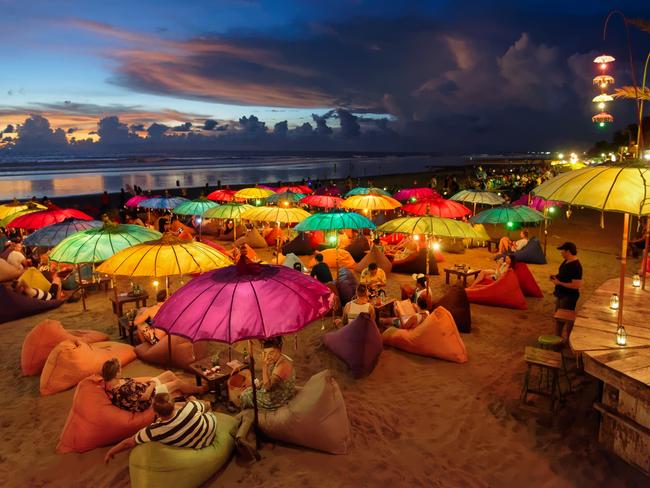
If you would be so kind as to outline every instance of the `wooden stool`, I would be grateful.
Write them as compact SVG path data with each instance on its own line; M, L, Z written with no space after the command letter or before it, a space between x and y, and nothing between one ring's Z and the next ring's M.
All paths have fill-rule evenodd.
M555 351L559 353L561 357L561 367L562 365L561 374L565 377L567 384L568 388L568 392L572 392L572 387L571 382L569 377L564 355L562 353L562 347L564 343L564 338L554 335L542 335L538 337L538 344L541 349L550 350Z
M520 404L526 404L528 395L530 393L550 398L550 411L555 412L557 406L563 399L562 392L559 386L559 376L562 363L561 353L529 346L525 348L525 360L527 364L527 368L520 400ZM540 374L537 388L530 388L532 368L538 368ZM543 379L544 374L550 381L550 386L547 381L546 388L542 389Z

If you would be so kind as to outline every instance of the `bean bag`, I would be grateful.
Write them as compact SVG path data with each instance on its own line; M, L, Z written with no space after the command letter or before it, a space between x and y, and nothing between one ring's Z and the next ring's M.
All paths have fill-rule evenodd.
M283 230L276 227L274 227L264 238L267 245L271 247L277 247L277 240L279 237L280 245L281 245L287 240L286 236Z
M441 249L445 252L456 254L461 254L465 253L465 245L463 241L459 239L443 238L441 244Z
M374 246L357 264L354 269L357 272L361 273L369 264L373 262L377 263L378 267L382 269L387 275L391 272L392 268L392 264L384 254L378 247Z
M132 488L175 487L173 488L196 488L201 486L209 480L229 461L234 449L234 439L230 433L238 424L237 420L231 416L215 412L217 423L217 430L213 444L201 449L181 448L169 446L156 442L150 442L139 445L132 449L129 458L129 471Z
M52 349L62 341L78 339L87 343L101 342L109 339L108 335L97 331L89 330L66 330L59 321L55 320L46 319L35 326L26 336L22 346L21 355L21 364L22 374L26 376L40 374Z
M346 249L357 263L365 257L367 251L369 251L370 247L368 239L363 236L359 236L351 242L346 248Z
M438 307L420 324L415 328L406 330L390 327L383 332L382 337L384 343L411 353L442 359L453 362L462 363L466 362L468 358L465 346L461 338L451 313L443 307Z
M356 277L352 271L346 268L339 269L339 273L335 281L342 307L351 300L355 296L357 287L359 283Z
M51 283L47 279L39 270L33 267L28 267L19 278L32 288L40 289L45 292L49 291L51 287Z
M57 453L76 452L80 453L89 451L96 448L115 444L132 435L153 422L154 414L152 407L142 412L133 413L119 408L113 405L105 392L104 383L101 377L97 375L93 375L81 380L77 386L74 395L71 408L56 448Z
M232 255L231 252L226 249L226 248L215 242L204 238L202 238L201 242L219 251L232 259Z
M339 330L325 334L323 338L324 345L334 354L346 363L352 372L354 379L369 375L374 369L378 361L383 347L381 335L375 323L367 313L362 313L353 321Z
M169 335L164 335L157 343L153 345L146 341L135 347L135 353L139 359L146 362L163 366L168 368L170 367L169 356ZM193 343L183 337L172 335L171 341L172 353L172 364L170 365L183 369L188 369L190 364L196 360Z
M453 286L439 299L431 304L430 311L439 307L443 307L450 312L460 333L467 333L471 332L471 310L470 305L465 288L461 286Z
M543 298L543 293L531 272L527 265L522 262L517 262L514 268L519 284L524 296L539 298Z
M259 249L267 247L267 242L261 235L256 228L254 228L247 232L244 238L244 242L253 248Z
M114 342L99 342L92 344L81 343L78 347L73 341L65 340L54 347L50 353L44 366L40 379L40 391L42 395L51 395L75 386L83 379L93 374L99 374L105 361L112 358L117 358L122 366L126 365L135 359L136 355L132 346L126 344Z
M310 242L310 245L312 249L312 253L321 243L322 245L325 241L325 233L322 231L313 231L306 234Z
M537 237L532 237L524 247L520 250L515 252L514 254L518 262L533 264L546 264L547 262L540 242Z
M173 221L170 226L170 231L175 234L181 236L179 235L184 235L185 237L189 236L191 238L194 233L195 235L195 229L177 220Z
M54 309L63 304L63 300L51 300L47 301L35 299L19 293L17 293L5 286L0 285L0 323L4 323L40 313L46 311Z
M508 270L505 275L498 280L485 285L481 284L475 287L465 289L467 297L470 303L475 303L523 310L527 309L527 305L514 270Z
M381 238L380 241L385 245L394 245L398 244L405 238L405 234L402 234L397 233L393 234L390 234Z
M294 269L294 264L299 263L303 272L307 269L306 268L300 259L296 254L292 253L290 253L284 257L282 264L284 266Z
M334 273L337 268L337 252L338 254L338 268L344 268L355 269L356 263L348 251L344 249L334 249L328 249L321 251L325 262ZM312 267L317 263L314 256L311 261L309 266Z
M201 232L204 236L206 234L215 236L218 235L222 228L220 224L213 220L207 219L202 222L201 227Z
M273 439L333 454L346 454L351 444L350 425L344 400L338 385L328 369L312 376L287 405L276 410L259 410L259 417L260 428L265 435Z
M406 259L400 260L393 260L392 265L392 272L405 274L426 273L426 255L427 251L426 248L410 255ZM435 254L429 249L429 275L439 275Z
M10 264L4 259L0 259L0 283L5 282L9 282L19 278L23 271Z
M312 246L311 242L308 236L304 233L300 233L297 237L282 246L282 253L287 255L292 253L299 256L309 255L313 254L313 252L316 246Z

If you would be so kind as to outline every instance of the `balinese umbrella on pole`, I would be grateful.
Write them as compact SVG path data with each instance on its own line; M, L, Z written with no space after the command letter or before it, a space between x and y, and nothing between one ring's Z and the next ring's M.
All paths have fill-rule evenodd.
M104 223L100 221L92 220L88 221L78 219L70 218L61 222L47 226L35 231L24 239L24 244L28 246L49 247L54 247L71 234L85 230L93 229L102 227Z
M135 195L128 200L126 201L125 206L131 208L136 208L141 206L140 203L147 200L154 198L160 198L160 196L151 196L139 195Z
M643 166L638 167L609 165L586 168L561 174L546 181L534 189L531 194L549 200L562 201L570 206L576 205L601 211L601 226L604 227L604 211L624 213L624 220L622 238L618 320L618 326L623 327L623 316L624 288L627 258L627 242L629 230L629 215L650 216L650 168ZM645 288L648 248L648 230L646 230L646 244L643 257L643 288Z
M305 197L299 201L303 204L315 207L326 208L335 208L340 207L343 201L340 197L328 195L320 195L314 194Z
M476 214L476 208L477 204L494 206L503 204L505 200L495 193L487 191L473 190L461 190L449 198L452 200L473 204L473 214Z
M538 211L525 205L513 206L499 206L484 210L477 215L471 216L470 222L478 224L501 224L505 225L508 232L514 223L531 223L546 222L546 215ZM546 248L546 243L547 233L544 231L544 251Z
M230 344L243 340L264 339L298 332L308 324L324 316L330 309L330 290L326 286L295 270L282 266L258 265L251 266L240 265L226 267L205 273L180 288L163 304L156 316L155 325L168 333L184 337L194 342L204 340L218 341ZM258 425L257 395L255 381L255 365L252 342L249 342L255 427Z
M0 227L6 227L15 219L24 215L40 211L37 209L26 209L28 210L24 210L11 214L4 218L0 219Z
M210 219L216 219L233 220L234 223L233 240L237 239L236 232L237 222L241 217L242 214L253 207L247 204L233 203L226 204L211 208L204 212L203 217Z
M249 188L245 188L240 190L235 193L235 198L247 200L263 200L267 198L275 193L274 191L262 188L256 187Z
M346 193L345 198L358 195L367 195L369 194L382 195L390 197L391 195L389 192L383 189L375 187L356 187Z
M201 240L202 222L201 216L208 210L219 206L214 202L200 197L199 199L185 202L173 209L172 212L176 214L183 215L199 216L198 220L199 228L199 241Z
M410 214L417 215L428 215L446 218L460 218L471 214L471 210L465 206L455 201L439 197L439 198L428 199L420 200L414 203L405 204L401 209Z
M440 198L440 195L434 190L430 188L426 187L418 187L414 188L406 188L399 191L393 195L393 198L400 201L409 201L413 203L423 200L436 198L436 197Z
M401 203L391 197L383 195L368 194L366 195L356 195L346 198L342 204L343 208L358 210L377 211L386 210L392 210L401 206Z
M266 199L267 203L274 203L278 205L288 206L293 203L297 203L298 202L305 197L305 194L299 193L295 193L291 191L288 191L280 193L276 193L270 196Z
M235 196L236 190L224 189L219 189L221 190L216 190L206 196L210 200L220 202L231 202L235 200Z
M44 210L47 208L40 204L31 201L23 203L16 200L12 200L14 201L0 205L0 221L10 216L27 210L36 211L40 210Z
M95 264L104 261L118 252L128 247L148 241L158 239L163 235L158 232L138 225L105 223L103 227L78 232L69 236L60 242L50 253L50 261L76 265L80 284L81 276L79 265L89 263ZM86 310L85 295L82 290L83 309Z
M7 226L9 228L17 228L31 230L35 230L50 225L61 222L69 218L73 218L83 220L93 220L93 218L81 211L74 209L68 209L54 208L25 214L12 220Z
M188 199L181 197L153 197L139 202L139 207L150 209L165 210L171 210L180 205L188 201Z
M292 186L284 186L276 189L276 193L282 193L286 192L297 193L305 195L312 194L313 190L309 186L305 185L296 185Z

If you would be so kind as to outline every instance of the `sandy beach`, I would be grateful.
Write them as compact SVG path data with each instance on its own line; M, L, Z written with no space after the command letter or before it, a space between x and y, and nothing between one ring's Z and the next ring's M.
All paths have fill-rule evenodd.
M470 360L462 365L412 355L386 347L374 372L368 377L354 381L344 364L322 347L320 320L298 333L298 349L290 339L284 351L295 360L299 385L318 371L330 368L342 390L352 428L352 447L347 455L335 456L286 445L264 442L261 462L246 467L234 459L206 486L241 487L334 487L382 486L455 487L519 486L542 487L598 486L617 487L648 486L643 474L597 446L597 412L591 407L597 393L597 381L584 374L574 378L575 390L564 407L553 417L518 409L518 401L524 374L523 347L534 344L538 335L553 331L553 296L548 276L556 271L561 259L554 247L567 240L576 241L585 273L582 301L603 281L619 273L618 251L621 217L607 214L604 230L599 228L600 213L576 209L568 222L562 214L549 228L548 264L530 266L546 297L527 300L529 308L525 312L472 304L473 331L463 336ZM71 404L73 390L46 397L39 396L39 378L20 376L20 347L27 332L44 318L59 319L66 328L94 328L110 334L112 340L119 340L107 293L101 291L90 294L87 312L82 312L80 303L65 304L55 311L1 325L0 338L2 405L2 442L0 450L0 484L12 487L129 487L128 454L120 454L108 466L103 463L105 447L83 454L55 454L55 447ZM446 255L441 267L458 262L488 268L493 258L484 247ZM152 375L161 370L136 360L123 370L126 376ZM391 274L388 295L398 296L400 284L411 281L409 276ZM432 278L432 286L441 295L446 288L443 275ZM140 284L151 287L147 279Z

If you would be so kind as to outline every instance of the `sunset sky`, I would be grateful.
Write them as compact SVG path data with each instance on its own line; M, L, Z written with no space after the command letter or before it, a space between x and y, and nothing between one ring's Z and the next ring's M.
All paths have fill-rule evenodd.
M266 125L261 130L271 133L278 122L283 133L308 134L313 139L340 133L359 138L369 131L402 141L394 147L449 151L544 149L571 139L582 143L602 137L590 122L594 54L611 53L618 59L614 69L623 84L629 82L622 20L613 19L607 41L602 40L602 25L607 11L618 6L630 17L650 17L650 3L639 1L429 1L212 0L208 1L114 0L109 2L40 0L23 2L0 0L0 31L4 42L0 54L0 129L6 138L16 138L16 129L31 113L45 116L54 128L64 129L67 139L94 137L99 119L113 115L143 138L152 122L166 125L165 136L192 133L214 136L260 128L248 118L251 114ZM639 67L650 48L650 34L634 30L632 38ZM630 102L618 102L611 110L621 124L634 121Z

